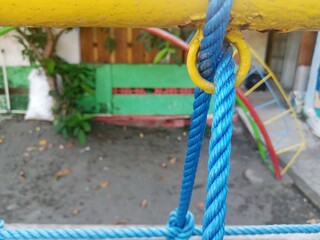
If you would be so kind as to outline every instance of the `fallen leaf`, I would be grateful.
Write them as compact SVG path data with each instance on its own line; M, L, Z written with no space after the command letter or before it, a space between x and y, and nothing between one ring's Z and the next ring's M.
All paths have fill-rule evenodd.
M4 141L4 137L2 136L0 136L0 143L1 145Z
M126 131L127 129L127 127L125 126L123 126L123 130Z
M177 158L175 157L170 157L169 159L169 163L172 164L176 164L177 160Z
M200 210L204 210L204 203L202 200L201 202L197 202L196 204L196 208Z
M187 132L185 130L183 133L183 136L187 136Z
M147 199L143 199L140 204L141 209L142 208L146 208L148 205L148 200Z
M311 224L316 224L320 223L320 219L313 218L306 221L308 222L306 223Z
M23 170L19 172L19 180L20 182L24 182L25 178L26 178L25 175L24 171Z
M38 146L46 146L47 144L47 140L43 139L41 140L40 140L38 144L40 145Z
M166 163L162 163L161 166L163 168L167 168L167 164Z
M64 145L59 145L59 149L62 150L64 149Z
M75 147L75 142L71 141L72 142L68 142L66 145L66 148L71 149Z
M178 136L177 139L179 141L183 140L182 139L181 136Z
M139 133L139 137L142 138L144 138L144 134L143 133Z
M36 127L35 130L39 132L41 129L40 127Z
M95 190L103 188L104 189L108 187L109 185L109 181L107 180L102 182L94 188L97 189Z
M45 150L46 148L46 146L42 146L37 149L41 152Z
M26 150L27 152L31 152L37 149L36 147L30 146L32 147L27 147Z
M99 134L98 132L97 137L101 139L102 137L103 139L104 135L100 133Z
M67 168L65 169L64 169L60 171L55 174L55 177L57 180L61 178L62 177L64 177L70 174L71 173L71 169Z
M193 187L193 189L197 189L202 188L206 185L202 183L195 183Z
M114 224L117 225L125 225L129 222L126 220L119 220Z
M88 146L80 150L80 153L88 152L92 149Z
M79 214L79 210L77 208L73 208L72 210L72 214L73 216L77 216Z
M30 155L30 153L28 152L24 152L23 156L25 157L29 157Z

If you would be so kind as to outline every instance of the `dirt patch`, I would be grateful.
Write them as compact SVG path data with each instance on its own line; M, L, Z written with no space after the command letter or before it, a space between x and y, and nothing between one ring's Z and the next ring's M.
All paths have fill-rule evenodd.
M98 224L165 224L171 211L177 206L187 138L187 129L167 129L125 128L99 123L95 123L87 145L83 146L71 141L67 141L52 131L52 126L48 123L13 119L0 122L0 134L3 138L0 148L0 216L7 222L41 223ZM254 145L248 138L240 125L236 124L234 129L230 179L229 183L227 224L237 225L250 224L295 223L305 223L309 220L320 218L320 214L288 181L278 182L262 163ZM201 224L206 186L206 164L208 156L207 152L209 137L209 130L205 138L192 200L191 209L195 216L197 224Z

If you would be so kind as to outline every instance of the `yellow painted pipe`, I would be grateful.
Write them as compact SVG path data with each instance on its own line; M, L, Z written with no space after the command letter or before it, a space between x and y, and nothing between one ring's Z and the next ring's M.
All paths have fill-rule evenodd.
M169 27L191 25L204 20L208 2L208 0L57 0L53 1L43 0L0 0L0 26L41 26L64 27L93 26L128 27ZM234 0L231 24L237 26L241 29L247 29L263 31L272 30L286 31L303 30L316 30L320 29L320 0L315 0Z

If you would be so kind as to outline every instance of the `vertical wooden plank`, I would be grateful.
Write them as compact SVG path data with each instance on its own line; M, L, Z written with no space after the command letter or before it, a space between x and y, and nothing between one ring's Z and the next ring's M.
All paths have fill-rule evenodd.
M133 32L132 28L127 28L127 63L132 63L132 55L133 49L132 51L133 43Z
M116 49L114 49L114 50L110 55L110 63L115 63L115 53ZM116 41L114 33L114 28L110 28L109 31L110 37L112 37ZM117 46L117 41L116 44Z
M157 50L153 49L152 49L148 52L149 51L145 51L145 55L144 62L147 63L153 63L153 61L155 57L158 52Z
M138 37L142 30L140 29L133 29L133 51L133 57L132 62L135 63L145 63L144 59L145 51L143 43L137 41L137 37Z
M81 62L88 63L92 63L93 61L93 54L92 49L93 51L93 29L91 28L80 28L80 40L81 58Z
M92 43L93 49L93 61L94 63L98 63L98 28L94 27L96 28L92 28L93 32L93 45Z
M109 29L107 28L98 28L97 31L97 40L98 58L98 63L108 63L110 58L108 49L105 46L106 40L108 39L109 35Z
M127 29L125 28L114 28L114 34L117 45L115 51L115 63L126 63L127 61Z

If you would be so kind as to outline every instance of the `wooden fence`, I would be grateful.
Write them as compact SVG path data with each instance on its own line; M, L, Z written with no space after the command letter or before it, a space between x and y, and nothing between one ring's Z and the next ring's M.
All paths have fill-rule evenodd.
M143 43L139 42L138 43L136 39L143 29L121 28L81 28L80 31L81 60L85 63L153 63L153 60L157 53L157 50L153 49L149 52L145 50ZM109 37L113 38L115 40L116 44L114 51L110 54L105 45L106 42ZM185 54L180 50L179 57L183 63L186 55ZM172 60L168 60L172 63L175 62Z

